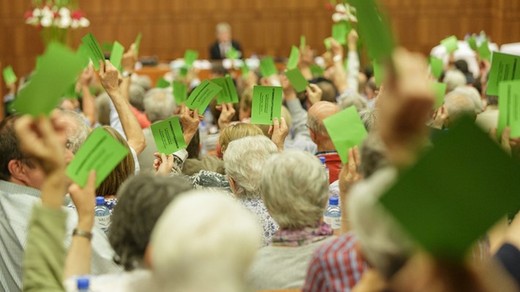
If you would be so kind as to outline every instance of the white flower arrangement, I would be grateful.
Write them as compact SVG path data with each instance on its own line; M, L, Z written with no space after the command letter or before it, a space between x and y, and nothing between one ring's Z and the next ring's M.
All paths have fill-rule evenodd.
M80 10L71 11L68 7L49 6L45 6L41 8L34 8L33 10L27 11L25 15L26 23L33 26L46 28L49 27L55 27L63 29L70 29L84 28L90 26L90 21L86 18L84 13Z
M335 6L335 13L333 13L332 18L333 22L339 22L343 21L352 22L357 22L356 11L355 7L353 7L346 3L340 3Z

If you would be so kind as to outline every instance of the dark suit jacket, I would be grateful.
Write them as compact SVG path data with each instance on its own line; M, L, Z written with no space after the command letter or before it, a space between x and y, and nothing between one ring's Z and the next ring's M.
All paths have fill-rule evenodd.
M220 60L225 59L226 56L222 56L220 50L218 41L217 41L213 43L209 49L209 55L211 60ZM231 42L232 46L235 50L240 51L242 54L242 50L240 44L236 41L232 40Z

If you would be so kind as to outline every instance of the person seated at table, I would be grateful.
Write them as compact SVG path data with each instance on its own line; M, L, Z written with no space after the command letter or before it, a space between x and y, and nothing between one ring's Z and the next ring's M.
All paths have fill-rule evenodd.
M320 161L310 153L296 150L287 150L281 153L272 155L263 166L260 182L260 186L262 197L269 212L281 228L273 235L272 244L259 250L250 274L250 280L253 288L257 290L299 288L303 286L307 269L314 251L320 246L334 237L331 227L322 221L323 215L328 199L328 183Z
M238 52L238 56L241 57L242 53L242 49L239 43L232 39L231 27L228 23L222 22L216 25L216 34L217 40L213 43L209 49L210 60L221 60L226 58L226 54L233 48Z

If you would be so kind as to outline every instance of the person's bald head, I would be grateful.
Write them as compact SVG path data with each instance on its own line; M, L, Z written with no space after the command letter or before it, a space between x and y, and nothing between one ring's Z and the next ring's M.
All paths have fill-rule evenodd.
M324 136L328 136L327 131L323 123L323 120L333 115L339 111L339 107L335 104L330 102L324 101L319 101L309 108L308 113L308 126L311 131L315 134Z

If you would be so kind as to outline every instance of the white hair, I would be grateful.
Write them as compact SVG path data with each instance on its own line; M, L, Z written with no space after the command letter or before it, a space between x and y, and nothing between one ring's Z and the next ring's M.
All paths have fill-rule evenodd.
M476 118L475 107L473 100L465 94L457 91L452 91L445 96L444 105L446 109L449 119L449 123L453 122L462 116L465 115L472 117L474 119Z
M364 110L368 107L367 102L359 93L355 92L349 92L342 94L338 99L338 105L341 110L345 109L351 106L355 106L357 111L360 112Z
M217 34L223 32L231 32L231 27L228 23L224 22L223 22L216 24L216 32Z
M169 91L160 88L156 88L151 90L145 95L144 100L144 107L145 113L148 118L152 123L157 121L166 119L173 115L175 109L175 105L173 96Z
M384 207L379 204L379 199L393 184L397 178L397 170L390 168L386 168L377 172L368 179L355 185L349 195L347 203L348 216L353 230L357 237L364 255L370 264L385 276L389 277L399 269L405 262L413 249L413 243L401 228L392 216Z
M446 71L445 75L442 82L447 84L447 92L450 92L456 88L460 86L466 85L467 80L466 79L465 75L460 71L455 69L450 70Z
M262 172L261 181L261 191L264 202L269 212L281 228L300 229L314 226L322 217L328 198L328 182L322 165L318 159L310 153L296 150L288 150L278 154L275 154L268 159Z
M67 140L67 147L75 154L83 144L86 140L90 132L90 128L87 124L86 120L83 116L76 112L68 110L65 110L61 112L65 118L70 120L72 122L67 124L66 130Z
M483 110L483 106L481 98L479 91L475 88L474 87L465 85L466 86L460 86L454 89L453 92L455 92L461 95L467 96L473 103L474 105L475 113L478 114L482 112Z
M261 229L254 216L238 202L228 195L214 191L195 190L182 194L168 206L154 228L151 239L153 272L157 284L162 287L162 291L191 291L240 292L246 290L246 275L253 260L257 250L261 245Z

